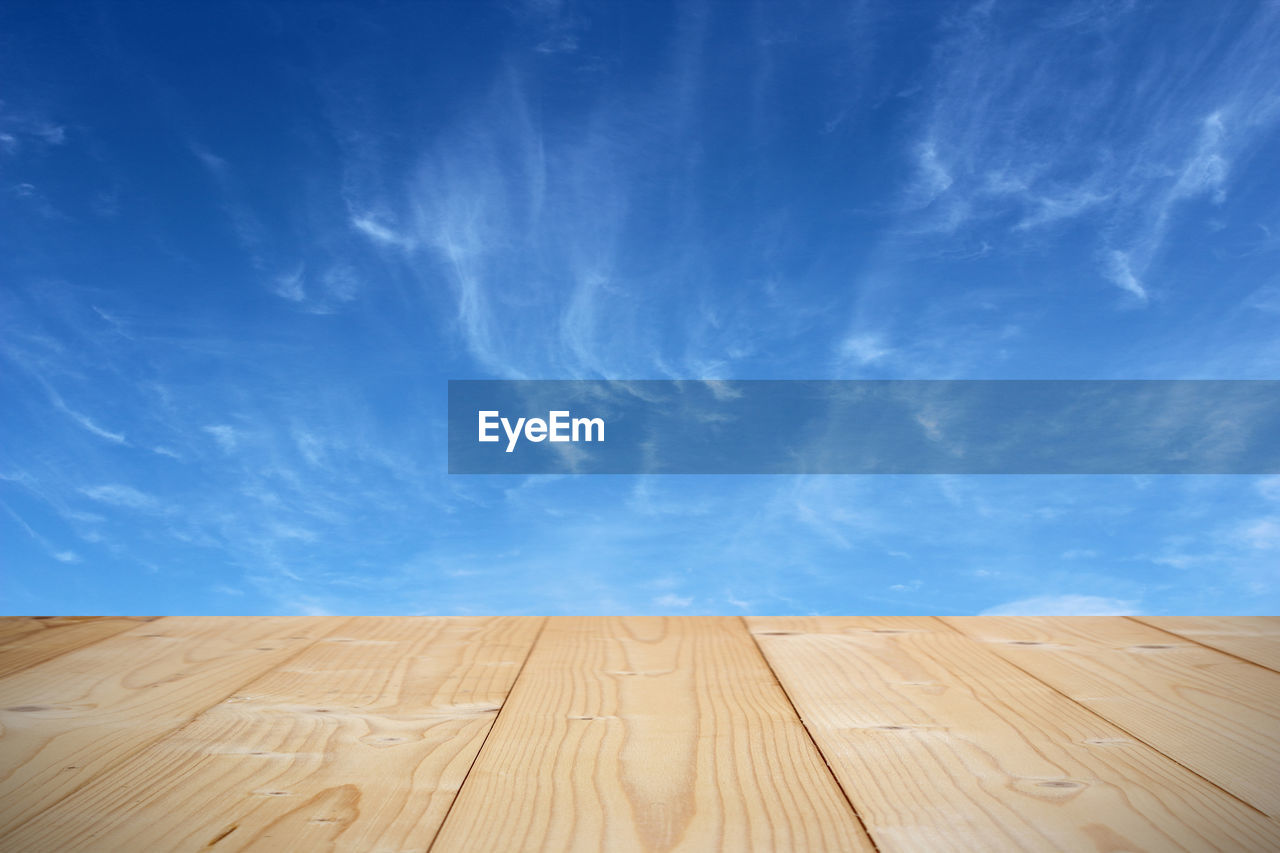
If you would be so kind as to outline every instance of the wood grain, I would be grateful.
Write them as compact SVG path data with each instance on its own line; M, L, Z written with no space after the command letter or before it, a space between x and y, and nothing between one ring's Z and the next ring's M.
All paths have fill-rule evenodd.
M99 774L129 758L135 752L190 721L192 717L341 624L343 619L300 617L167 617L100 641L0 679L0 848L7 849L5 836Z
M969 617L944 620L1029 673L1182 764L1273 817L1280 814L1280 674L1131 620L1111 617Z
M1162 630L1225 652L1276 671L1280 671L1280 617L1143 616L1131 618Z
M4 839L5 850L275 850L426 851L532 644L540 618L355 618L278 668L249 683L181 729L105 773Z
M11 639L27 633L41 630L45 621L67 617L6 616L0 618L0 644L8 643ZM79 619L96 618L100 617L76 617Z
M932 618L749 618L748 624L881 851L1244 850L1280 849L1280 827L1263 815Z
M437 838L432 852L491 850L663 851L670 850L872 850L858 822L742 624L731 618L551 618Z
M0 629L0 678L139 626L155 617L7 617Z
M1280 776L1280 673L1264 667L1275 620L1212 618L866 618L751 619L719 618L553 618L535 643L538 620L521 618L176 618L143 621L0 619L0 646L57 651L0 679L0 850L799 850L953 850L1280 850L1272 781ZM91 637L97 623L115 625L114 634Z

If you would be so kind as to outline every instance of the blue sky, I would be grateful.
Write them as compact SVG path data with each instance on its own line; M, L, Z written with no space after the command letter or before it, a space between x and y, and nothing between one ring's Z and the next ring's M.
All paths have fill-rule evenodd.
M444 401L448 378L939 379L1280 379L1280 7L1273 3L568 3L6 3L0 14L0 607L7 613L677 613L1280 612L1280 477L943 477L448 476Z

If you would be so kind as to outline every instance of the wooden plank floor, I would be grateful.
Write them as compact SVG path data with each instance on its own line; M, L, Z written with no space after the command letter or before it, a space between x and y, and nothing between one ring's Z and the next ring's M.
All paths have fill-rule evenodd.
M37 619L0 618L0 850L664 851L668 850L1047 851L1280 850L1280 618L576 617L205 617Z

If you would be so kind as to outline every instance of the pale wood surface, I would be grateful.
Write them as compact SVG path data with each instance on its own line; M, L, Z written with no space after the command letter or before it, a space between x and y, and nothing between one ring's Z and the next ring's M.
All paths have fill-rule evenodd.
M1280 673L1272 671L1276 619L1212 618L730 618L339 617L62 619L0 618L0 745L0 850L356 850L389 851L552 850L1280 850L1276 802L1280 789Z
M1279 825L933 618L774 617L748 619L768 659L881 850L982 851L1015 850L1280 850Z
M1047 684L1271 816L1280 817L1280 674L1130 619L1107 617L947 617L946 622Z
M1157 616L1153 617L1133 617L1141 622L1280 672L1280 617L1179 617Z
M433 848L438 851L515 850L645 851L656 850L872 850L856 819L744 627L738 620L637 618L552 618L500 716Z
M131 617L54 617L48 618L6 617L0 629L0 677L5 676L114 635L134 628L150 620Z
M427 850L532 644L540 618L423 618L355 618L272 671L243 686L180 730L100 776L4 840L5 850L145 850L248 849Z
M252 618L168 617L140 626L0 679L0 850L5 848L4 836L94 777L128 758L135 751L190 721L195 715L234 692L238 686L281 663L345 620L334 618Z

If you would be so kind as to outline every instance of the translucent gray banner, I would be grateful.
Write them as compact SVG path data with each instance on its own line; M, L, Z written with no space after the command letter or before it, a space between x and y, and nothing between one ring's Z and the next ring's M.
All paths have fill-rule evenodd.
M1027 381L1001 380L670 381L666 380L454 380L448 386L449 473L458 474L1280 474L1280 380Z

